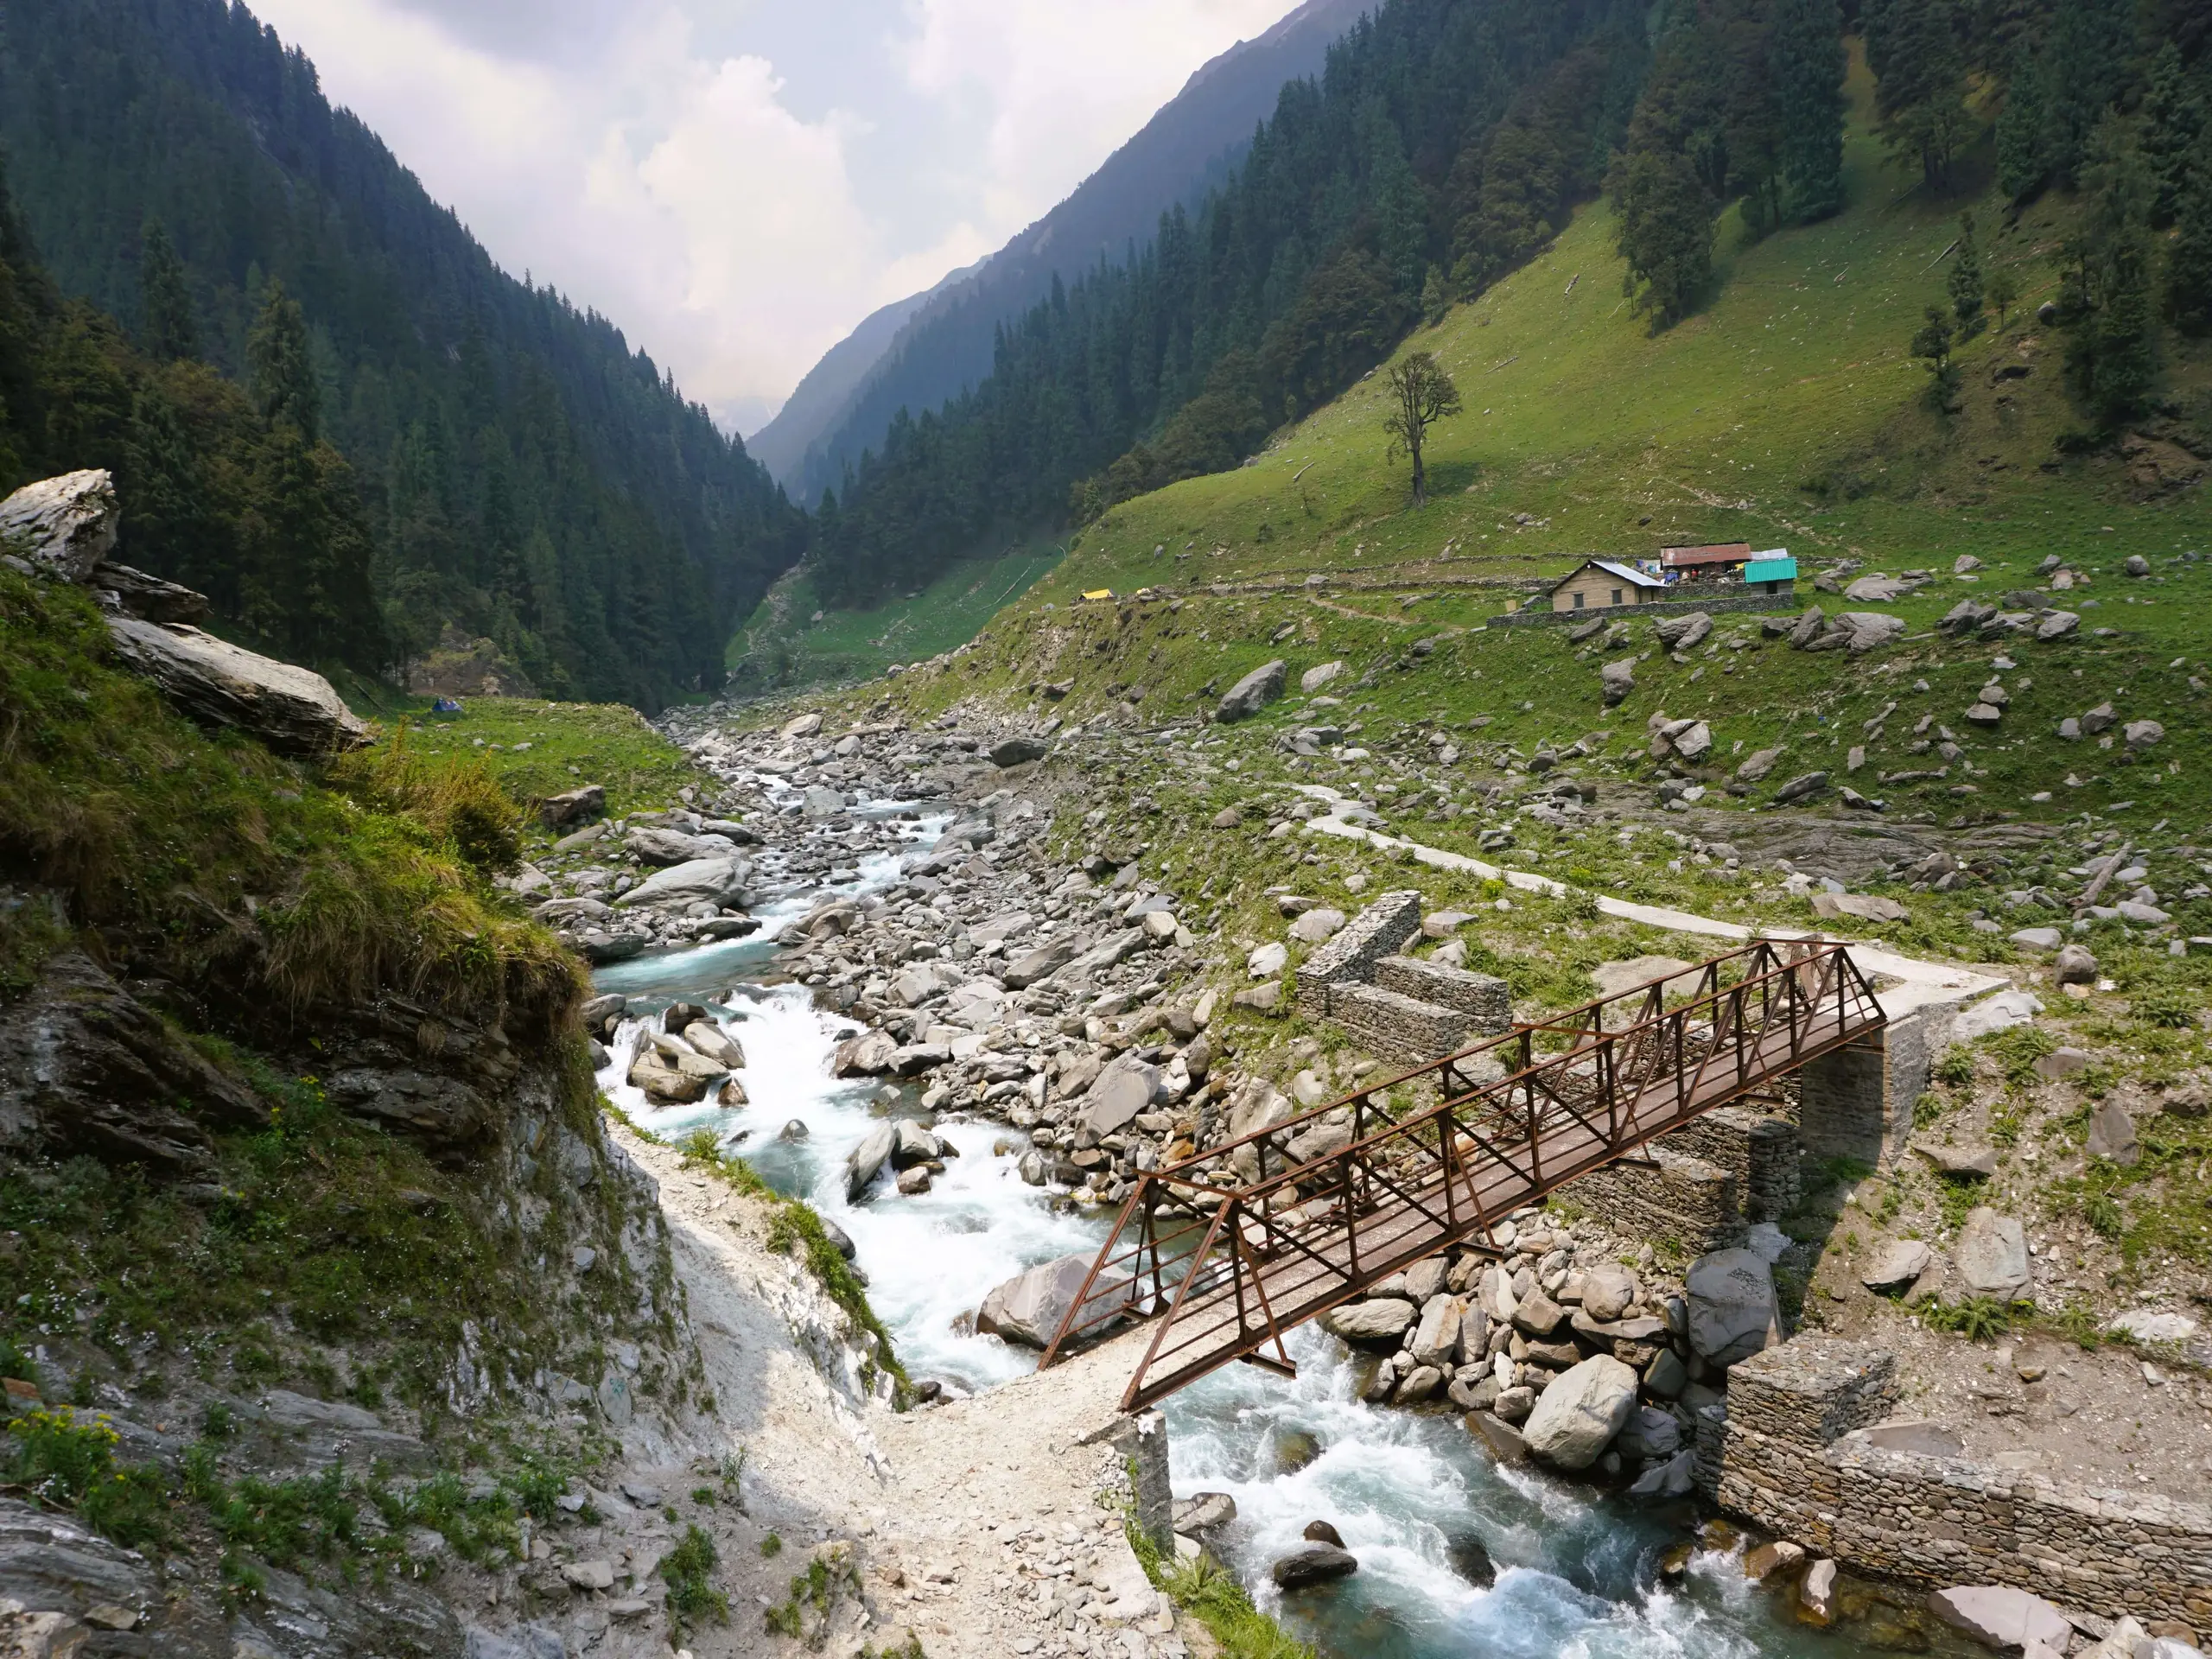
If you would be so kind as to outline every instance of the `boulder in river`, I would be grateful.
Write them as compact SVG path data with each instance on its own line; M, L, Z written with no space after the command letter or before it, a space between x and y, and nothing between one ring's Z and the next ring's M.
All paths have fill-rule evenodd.
M1050 1344L1081 1291L1096 1257L1090 1251L1066 1255L1027 1270L999 1285L987 1295L976 1317L978 1334L995 1335L1007 1342L1042 1350ZM1094 1308L1102 1309L1121 1293L1103 1282L1093 1289Z
M613 900L618 908L648 904L708 901L720 903L737 895L751 870L746 861L733 855L695 859L659 870Z
M1323 1314L1319 1320L1323 1329L1351 1345L1396 1348L1419 1313L1410 1301L1387 1297L1343 1305Z
M1989 1585L1951 1587L1932 1592L1928 1599L1930 1611L1945 1623L1992 1649L2019 1649L2032 1642L2062 1653L2070 1643L2073 1627L2055 1605L2026 1591L2011 1586Z
M1637 1376L1631 1368L1612 1357L1601 1355L1583 1361L1555 1378L1538 1398L1522 1431L1530 1453L1555 1466L1579 1471L1595 1462L1625 1423L1635 1405Z
M1351 1575L1357 1570L1357 1559L1343 1548L1316 1541L1274 1561L1270 1573L1279 1589L1293 1590L1320 1584Z
M898 1126L887 1122L875 1125L847 1157L847 1202L857 1204L889 1160L897 1144Z

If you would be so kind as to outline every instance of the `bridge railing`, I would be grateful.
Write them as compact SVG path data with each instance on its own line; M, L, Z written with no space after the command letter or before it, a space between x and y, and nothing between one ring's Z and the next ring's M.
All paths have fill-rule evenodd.
M1872 988L1840 944L1761 940L1684 971L1531 1023L1140 1177L1040 1365L1054 1364L1074 1346L1128 1317L1165 1313L1129 1392L1135 1404L1157 1398L1232 1357L1287 1370L1287 1330L1449 1243L1487 1238L1503 1215L1716 1106L1759 1092L1767 1084L1884 1023Z

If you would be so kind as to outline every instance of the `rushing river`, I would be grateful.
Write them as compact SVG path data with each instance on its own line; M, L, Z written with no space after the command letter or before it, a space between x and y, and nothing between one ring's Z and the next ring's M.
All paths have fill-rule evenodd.
M1866 1617L1824 1632L1796 1623L1786 1599L1749 1586L1728 1554L1700 1552L1684 1578L1661 1582L1660 1555L1688 1535L1688 1508L1647 1510L1523 1467L1498 1466L1478 1452L1455 1413L1379 1409L1361 1402L1338 1346L1309 1325L1294 1333L1295 1382L1232 1365L1167 1402L1175 1491L1226 1491L1236 1500L1236 1567L1271 1605L1267 1563L1295 1546L1307 1521L1329 1518L1361 1562L1356 1577L1279 1609L1332 1659L1847 1659L1880 1652L1954 1650L1915 1612L1876 1599ZM1014 1158L994 1151L1015 1133L997 1123L946 1119L935 1126L960 1152L926 1195L846 1202L843 1158L888 1108L880 1081L831 1079L830 1055L846 1027L816 1012L803 988L761 984L776 931L825 891L814 888L761 910L758 938L639 959L600 970L598 984L657 1008L683 999L722 1008L747 1054L746 1109L653 1108L623 1080L627 1030L601 1084L638 1122L667 1137L710 1124L781 1192L806 1198L854 1238L875 1307L910 1374L979 1390L1030 1370L1033 1354L956 1330L956 1319L1017 1269L1098 1243L1106 1219L1060 1208L1016 1175ZM1452 1564L1470 1537L1480 1541L1499 1572L1492 1588L1475 1590ZM879 890L898 880L895 857L866 860L836 892ZM778 1138L791 1119L808 1126L805 1139Z

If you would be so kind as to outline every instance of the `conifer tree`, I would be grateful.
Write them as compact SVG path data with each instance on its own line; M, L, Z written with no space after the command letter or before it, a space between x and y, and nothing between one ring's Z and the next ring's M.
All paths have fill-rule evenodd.
M1970 212L1961 214L1961 234L1946 287L1961 338L1971 338L1981 330L1986 301L1983 272L1976 240L1974 218Z
M1847 58L1842 43L1840 11L1835 0L1778 0L1772 23L1771 65L1782 126L1781 159L1786 216L1796 222L1812 222L1832 215L1843 207L1843 86Z
M321 398L313 365L309 336L302 307L287 295L280 280L269 282L257 320L246 341L251 391L262 416L272 425L289 425L310 445L319 436Z
M162 362L198 358L201 355L198 327L185 269L161 222L149 219L143 232L139 275L141 312L141 343L149 354Z
M1910 353L1926 365L1931 378L1928 396L1939 411L1948 414L1955 409L1961 373L1951 358L1954 337L1950 319L1941 308L1930 305L1925 308L1923 323L1912 338L1910 346Z
M2044 60L2040 53L2024 44L2016 54L1996 127L1998 171L1999 187L2016 201L2024 200L2041 188L2050 175L2045 148L2046 105Z
M2066 367L2075 394L2100 422L2110 427L2140 410L2156 378L2158 363L2152 239L2148 223L2152 182L2126 120L2109 111L2090 137L2081 173L2086 210L2080 229L2063 246L2059 312L2067 333Z
M1624 285L1638 312L1652 316L1654 328L1666 327L1688 315L1709 288L1712 273L1713 207L1696 169L1688 157L1672 151L1631 152L1624 161L1615 193L1618 222L1618 245L1628 265Z
M2212 333L2212 130L2201 134L2188 165L2183 171L2176 200L2173 236L2168 254L2164 286L2166 311L2177 327L2194 336Z
M1959 38L1958 9L1953 0L1874 0L1865 11L1869 56L1878 76L1877 105L1885 139L1892 149L1919 160L1925 184L1938 188L1948 184L1952 158L1971 133L1972 124L1965 106L1965 61Z
M2141 149L2154 186L2149 219L2153 229L2166 229L2177 223L2186 176L2207 124L2204 90L2200 81L2187 72L2177 45L2170 38L2163 43L2150 64L2142 108Z

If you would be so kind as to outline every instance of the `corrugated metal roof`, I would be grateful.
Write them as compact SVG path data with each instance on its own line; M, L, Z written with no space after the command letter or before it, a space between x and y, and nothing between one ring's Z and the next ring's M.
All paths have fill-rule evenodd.
M1662 588L1667 585L1662 579L1627 565L1601 558L1592 558L1561 581L1569 580L1582 569L1594 567L1628 580L1639 587L1649 588Z
M1748 583L1775 581L1795 581L1798 574L1797 562L1785 552L1757 557L1747 563L1743 569L1743 580Z
M1688 547L1662 549L1662 563L1671 568L1683 568L1713 564L1746 562L1751 556L1751 550L1748 543Z

